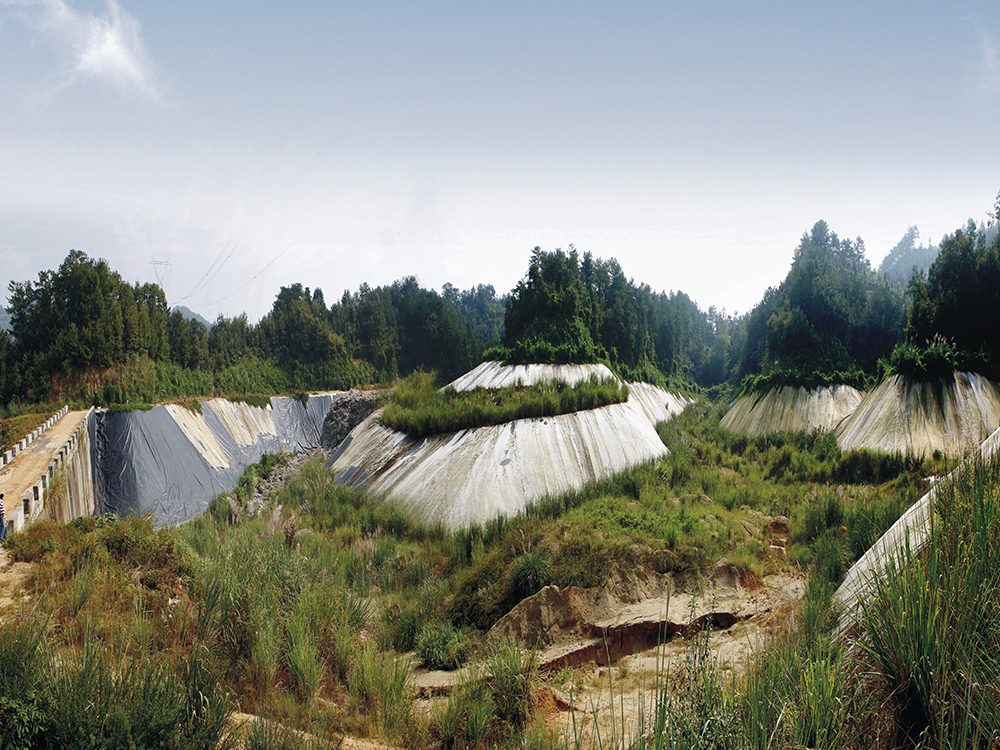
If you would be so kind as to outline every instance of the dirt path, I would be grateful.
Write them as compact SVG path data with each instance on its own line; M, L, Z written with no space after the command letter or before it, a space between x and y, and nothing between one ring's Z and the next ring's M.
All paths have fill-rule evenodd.
M0 492L5 494L5 505L8 516L11 510L19 504L46 470L55 455L79 426L87 414L87 411L74 411L67 414L23 451L16 456L13 461L0 471Z
M33 567L30 563L16 562L11 562L6 550L0 547L0 624L6 621L12 613L16 613L24 592L24 588L31 573Z

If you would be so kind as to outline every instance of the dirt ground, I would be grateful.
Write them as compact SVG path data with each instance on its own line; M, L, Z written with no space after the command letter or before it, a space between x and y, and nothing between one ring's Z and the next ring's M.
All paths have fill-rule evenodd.
M47 469L53 458L78 427L86 415L87 411L75 411L68 413L27 448L16 456L13 461L0 471L0 492L5 494L4 502L8 513L22 501L24 497Z
M13 613L17 612L22 602L26 602L29 597L25 591L25 586L32 570L32 565L28 563L14 562L10 561L6 550L0 547L0 624L6 621Z
M695 645L692 639L677 635L666 644L624 657L609 666L592 664L542 673L548 684L538 694L539 705L548 727L573 740L576 736L584 747L597 747L596 727L605 746L615 734L619 739L633 737L639 726L642 713L648 719L656 702L658 690L665 684L675 689L684 683ZM746 591L743 606L751 606L759 612L725 629L711 631L708 642L712 658L719 669L723 683L744 672L752 655L770 643L776 633L787 627L805 590L805 577L789 574L767 577L756 591Z
M598 660L579 659L563 666L565 653L592 654L593 631L578 627L566 627L554 638L559 644L540 650L542 685L536 694L538 709L549 729L584 747L598 747L597 728L604 746L617 746L611 738L633 737L644 711L647 718L665 681L672 689L683 684L695 642L679 631L663 645L643 648L640 641L636 651L607 661L609 646L598 650ZM724 682L743 672L752 656L790 623L805 590L805 575L781 572L747 586L733 585L732 576L722 575L718 581L706 580L700 590L673 594L671 602L662 592L629 603L611 602L607 591L597 592L601 605L590 612L599 616L592 624L598 631L620 633L622 628L670 622L679 610L695 621L708 612L739 614L738 619L727 627L712 630L707 644ZM464 676L464 672L430 672L418 668L413 671L417 711L429 717Z

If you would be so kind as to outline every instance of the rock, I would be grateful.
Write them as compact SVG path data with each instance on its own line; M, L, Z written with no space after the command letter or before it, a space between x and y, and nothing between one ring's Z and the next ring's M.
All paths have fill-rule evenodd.
M323 448L328 451L334 451L348 434L359 424L378 408L384 396L384 392L375 392L353 390L333 402L324 420L322 444Z

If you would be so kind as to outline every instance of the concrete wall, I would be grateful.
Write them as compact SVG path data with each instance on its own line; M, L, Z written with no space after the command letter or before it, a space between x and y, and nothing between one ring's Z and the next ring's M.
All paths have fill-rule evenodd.
M69 437L53 458L46 469L16 506L12 500L7 503L6 522L12 531L21 531L28 523L41 518L53 518L60 521L67 521L78 516L92 514L94 506L93 473L91 464L90 433L94 412L91 408L76 431ZM26 447L68 412L64 407L31 435Z
M81 516L94 514L95 510L94 474L92 460L92 443L91 436L94 424L94 413L91 409L76 435L76 449L69 452L63 463L62 491L50 496L51 500L45 503L42 516L64 523Z

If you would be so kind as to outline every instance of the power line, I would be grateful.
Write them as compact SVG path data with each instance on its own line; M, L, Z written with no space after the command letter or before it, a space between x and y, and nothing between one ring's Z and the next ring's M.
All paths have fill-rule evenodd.
M169 273L169 268L171 265L169 259L165 261L158 261L154 259L151 259L150 264L153 268L154 274L156 276L158 285L161 289L164 289L164 281Z
M241 237L229 250L227 255L223 259L222 256L226 251L226 246L221 250L205 274L186 295L175 298L179 301L187 300L203 289L225 265L239 246L243 238Z
M270 261L264 266L248 281L243 285L224 297L212 302L200 303L206 306L214 305L227 300L247 287L254 281L272 265L291 249L291 243L285 249L280 252Z

